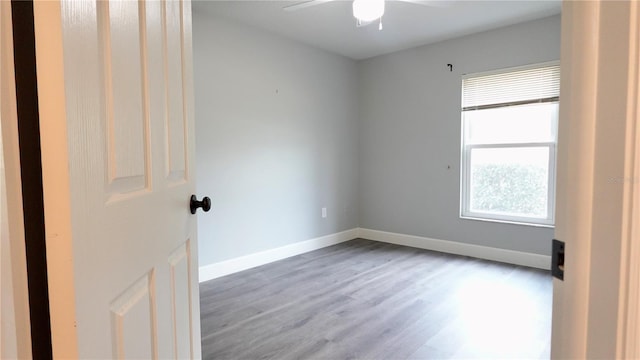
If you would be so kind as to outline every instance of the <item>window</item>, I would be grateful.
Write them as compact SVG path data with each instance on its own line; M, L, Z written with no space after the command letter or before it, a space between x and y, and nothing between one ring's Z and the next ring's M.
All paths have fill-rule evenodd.
M469 218L552 226L554 222L555 172L560 70L558 63L547 63L495 72L463 76L462 130L461 218Z

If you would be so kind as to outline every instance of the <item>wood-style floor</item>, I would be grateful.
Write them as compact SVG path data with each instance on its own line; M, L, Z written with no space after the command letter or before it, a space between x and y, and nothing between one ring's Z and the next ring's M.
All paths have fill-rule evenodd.
M550 345L552 282L549 272L510 265L365 240L357 239L207 282L201 284L202 351L204 359L389 359L548 358Z

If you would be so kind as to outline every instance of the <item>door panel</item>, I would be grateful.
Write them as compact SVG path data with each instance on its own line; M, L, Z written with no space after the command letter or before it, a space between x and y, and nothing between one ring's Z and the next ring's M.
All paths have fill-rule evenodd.
M189 241L187 241L171 254L169 258L171 281L172 315L173 323L172 327L175 353L177 359L191 358L192 351L190 343L187 338L179 336L179 334L190 332L192 328L191 319L191 292L188 284L191 284L190 261Z
M154 296L154 280L153 271L141 278L111 303L113 352L119 359L149 359L156 358L157 328L154 310L156 306Z
M170 182L182 181L186 179L186 163L185 132L186 128L185 119L185 108L182 94L184 90L182 59L183 49L182 36L182 11L179 2L166 2L164 27L165 39L165 59L167 86L167 133L167 155L168 178Z
M66 106L62 126L66 126L69 178L71 238L73 273L69 286L73 291L76 336L72 341L54 341L54 353L69 354L55 349L57 344L76 344L78 358L198 358L200 345L195 218L189 211L189 199L194 190L193 178L188 170L194 157L194 138L191 83L191 17L189 1L99 1L63 1L58 3L62 50L60 54L64 69L63 102ZM53 332L66 334L65 322L54 315L52 321ZM43 58L57 55L42 44ZM54 96L55 91L47 91L47 84L39 84L46 96ZM49 181L49 192L58 191ZM35 3L43 9L52 5ZM54 161L54 154L42 161Z
M144 108L146 94L143 85L144 64L141 54L140 29L144 26L137 2L118 0L98 3L98 26L102 36L101 43L102 63L104 74L104 91L106 108L108 161L109 192L115 195L143 189L147 186L147 163L148 155L146 118Z

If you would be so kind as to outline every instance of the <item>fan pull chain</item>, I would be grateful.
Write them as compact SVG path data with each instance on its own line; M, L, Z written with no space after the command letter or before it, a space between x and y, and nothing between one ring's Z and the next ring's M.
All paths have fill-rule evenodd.
M382 21L382 17L380 17L379 22L379 30L380 32L383 28Z

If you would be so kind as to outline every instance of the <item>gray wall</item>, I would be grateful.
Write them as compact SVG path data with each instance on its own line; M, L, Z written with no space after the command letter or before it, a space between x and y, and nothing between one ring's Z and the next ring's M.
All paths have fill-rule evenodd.
M461 75L465 74L560 59L560 15L535 21L503 28L404 51L363 61L358 64L359 76L359 219L359 227L549 255L553 229L459 219L460 133ZM454 64L453 72L449 72L448 63Z
M194 12L193 18L197 165L197 191L200 196L209 195L213 202L212 213L198 215L199 259L201 266L353 228L358 226L357 203L357 67L354 61L221 19ZM328 218L321 218L321 207L328 207Z

